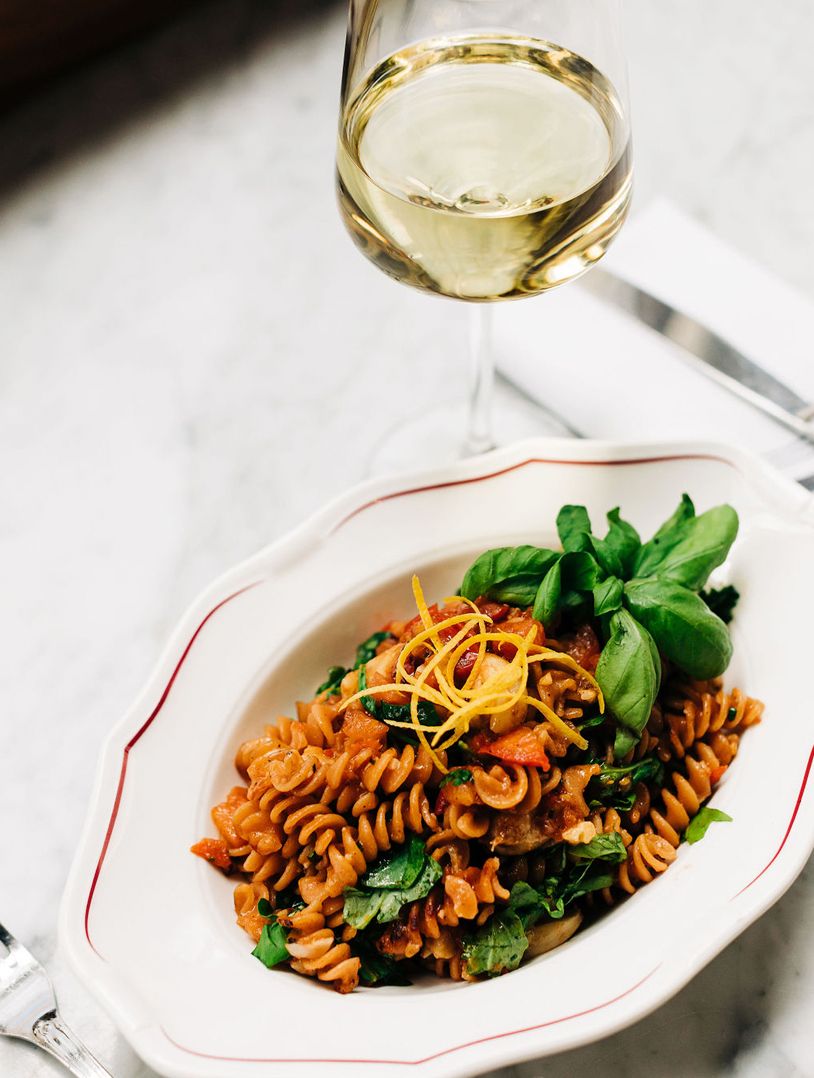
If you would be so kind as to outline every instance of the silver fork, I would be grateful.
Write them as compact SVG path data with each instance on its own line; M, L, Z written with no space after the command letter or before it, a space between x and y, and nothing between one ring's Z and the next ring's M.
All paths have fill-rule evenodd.
M0 923L0 942L9 952L4 956L0 955L0 1033L28 1041L46 1050L78 1078L112 1078L111 1073L101 1065L90 1052L67 1028L58 1017L56 999L47 973L28 950L24 947Z

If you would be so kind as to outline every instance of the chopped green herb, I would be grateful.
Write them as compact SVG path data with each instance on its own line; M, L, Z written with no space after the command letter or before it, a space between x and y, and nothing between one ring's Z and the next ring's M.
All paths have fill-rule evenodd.
M646 757L626 766L612 766L602 763L599 775L591 779L587 789L586 796L591 807L611 807L623 811L629 810L635 802L635 787L640 781L650 785L662 785L664 776L664 765L655 757Z
M428 855L420 838L413 836L407 844L397 851L379 860L359 881L357 887L346 888L343 915L346 922L359 930L366 928L374 919L380 923L386 923L396 919L404 905L425 897L443 874L439 863Z
M627 854L621 835L616 832L597 834L590 842L572 845L568 852L573 859L579 861L605 860L616 863L625 862Z
M519 916L525 928L532 927L543 915L556 920L564 915L564 907L561 900L553 895L554 887L549 893L544 886L539 889L533 887L525 882L521 881L514 884L510 893L509 908Z
M603 714L597 714L585 720L576 720L575 725L579 728L580 732L603 724L606 720L607 716Z
M380 858L373 867L369 869L362 879L362 885L370 889L409 888L421 874L426 858L424 845L420 838L414 836L395 851Z
M459 786L470 782L473 778L473 774L469 769L463 768L458 768L451 771L443 777L438 788L448 785Z
M357 646L353 669L363 669L366 663L375 657L378 645L383 641L390 638L395 639L394 635L388 631L380 631L373 634ZM331 696L339 693L341 682L350 669L342 666L336 665L330 667L327 673L326 680L316 689L316 695L328 692Z
M561 900L565 908L578 898L591 892L613 886L616 880L616 872L609 872L603 868L601 861L593 862L587 861L582 863L584 866L579 872L573 873L562 890Z
M326 679L316 690L316 695L327 692L331 695L338 694L341 682L344 677L348 672L347 668L340 666L331 666L328 671Z
M492 917L475 933L464 941L463 951L469 973L473 975L487 974L494 975L517 968L528 946L528 941L522 920L514 911L508 909Z
M389 985L394 986L408 986L413 982L405 975L404 966L408 964L403 960L397 961L378 952L370 941L366 940L363 934L358 934L351 943L352 953L361 960L359 974L361 983L368 987Z
M388 724L396 722L411 723L410 704L393 704L378 699L367 691L366 670L363 665L359 670L358 691L366 694L361 697L361 702L368 713L378 720ZM430 701L422 699L417 702L418 720L422 726L440 725L441 720L435 707ZM418 740L414 730L402 727L390 726L390 737L395 741L401 741L416 745Z
M691 821L684 833L684 837L689 844L693 844L704 838L712 822L732 822L733 818L721 810L706 806L705 805Z
M376 656L378 646L384 641L388 639L395 639L394 634L388 631L379 631L374 633L364 641L358 645L355 656L354 669L358 669L370 661Z
M379 718L378 711L380 703L375 697L365 694L360 697L360 701L367 712L374 717ZM361 693L365 693L367 689L366 671L364 665L359 668L358 686L357 691Z
M268 968L272 968L290 957L286 946L286 935L281 925L276 921L272 924L266 924L263 928L261 935L256 947L252 952L253 956L257 958Z

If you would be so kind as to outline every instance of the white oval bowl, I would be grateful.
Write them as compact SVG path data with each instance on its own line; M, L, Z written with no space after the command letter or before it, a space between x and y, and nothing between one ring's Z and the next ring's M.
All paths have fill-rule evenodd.
M163 1076L221 1078L304 1075L464 1075L585 1044L636 1021L663 1003L785 892L814 848L814 796L810 781L814 734L794 676L810 662L808 612L814 599L814 502L802 489L748 454L712 444L639 444L534 440L427 473L364 483L214 583L185 614L143 692L105 743L90 811L62 903L59 932L70 961L142 1058ZM208 810L238 778L231 764L237 744L275 714L291 714L295 699L309 697L328 665L350 659L355 643L383 621L410 612L409 574L418 570L428 596L442 597L453 592L469 559L484 548L515 542L552 542L557 511L565 502L585 504L597 525L614 505L646 535L669 514L685 489L701 509L727 500L739 511L742 531L720 578L735 582L742 594L733 630L736 657L726 680L767 701L765 721L746 735L740 752L713 799L735 822L711 829L702 844L682 848L670 871L558 949L501 978L462 986L426 979L411 988L362 989L346 997L285 971L267 971L250 954L250 941L234 923L230 883L187 852L191 842L212 831Z

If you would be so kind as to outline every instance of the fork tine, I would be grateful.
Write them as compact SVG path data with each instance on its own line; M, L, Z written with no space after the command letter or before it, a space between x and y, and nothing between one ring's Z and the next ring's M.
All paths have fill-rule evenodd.
M18 958L24 957L38 967L39 964L30 952L0 923L0 943L4 944L8 950L10 955L13 955Z
M8 951L8 957L0 956L0 979L3 983L3 988L7 987L9 976L13 979L14 975L9 973L8 964L12 961L12 967L23 965L30 970L45 973L44 969L31 952L21 943L0 923L0 943L4 944Z

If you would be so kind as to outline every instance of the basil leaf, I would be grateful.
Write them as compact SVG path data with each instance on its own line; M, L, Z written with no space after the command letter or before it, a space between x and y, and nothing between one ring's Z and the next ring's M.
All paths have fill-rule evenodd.
M624 590L622 581L617 576L610 576L593 586L594 612L596 617L613 612L621 607Z
M602 571L593 554L586 550L573 550L563 554L554 562L544 578L536 594L532 614L547 627L551 624L558 613L562 610L576 611L585 605L585 593L589 593L602 576Z
M654 534L654 538L662 538L670 534L696 516L695 507L689 495L685 492L682 496L678 506L674 512L659 528Z
M379 712L380 702L374 696L368 695L364 695L360 697L360 701L364 709L373 717L379 718ZM357 691L364 693L367 689L366 672L365 665L359 667L358 685Z
M641 539L636 529L628 522L621 518L619 507L607 512L608 531L603 543L606 548L612 550L621 565L621 574L626 580L631 574L634 561L641 546Z
M728 625L732 620L735 607L741 596L734 586L728 585L718 589L712 589L700 592L700 596L713 613Z
M394 704L380 700L371 694L366 694L367 686L365 666L361 666L359 670L358 691L365 693L359 700L370 715L384 723L411 723L410 704ZM417 703L417 714L419 722L422 726L440 725L442 720L433 704L429 701L421 699ZM391 739L417 745L418 739L413 729L391 726L389 733Z
M606 866L620 864L627 857L624 845L620 835L599 835L590 843L570 848L561 842L546 859L544 881L536 888L524 882L515 884L511 891L508 909L518 915L526 929L542 918L559 919L564 915L566 907L584 894L614 885L617 870Z
M580 592L569 590L562 593L560 604L560 611L567 614L577 623L583 623L590 618L592 611L592 599Z
M616 756L624 755L623 746L632 747L638 740L649 718L659 688L661 677L661 665L656 647L648 631L623 608L613 614L610 620L610 636L602 651L596 671L596 678L603 692L608 709L624 732L617 731Z
M381 903L381 893L364 891L353 887L347 887L344 892L343 918L345 922L359 930L366 928L378 914Z
M640 740L641 734L636 734L633 731L619 725L616 730L614 742L614 758L621 759L628 755L635 747Z
M624 862L627 858L627 852L620 833L612 832L597 835L587 843L573 845L569 849L570 856L577 861L588 861L603 860L618 863Z
M343 919L353 927L364 930L374 919L381 924L395 920L399 915L403 906L426 896L441 877L443 871L438 863L428 855L420 839L413 837L404 862L393 868L393 856L383 859L387 864L387 868L377 863L359 882L359 886L344 889ZM420 847L421 859L415 876L415 842ZM383 881L388 878L399 880L399 871L401 880L410 880L410 882L387 885ZM377 881L371 886L370 879Z
M532 605L541 581L541 576L535 575L519 575L490 587L486 594L487 598L497 602L506 603L510 605L525 608Z
M629 777L632 783L641 782L653 782L660 784L663 777L664 765L657 757L649 756L624 766L615 766L602 764L597 780L605 785L616 785L622 778Z
M562 590L561 569L561 559L558 559L547 572L537 592L532 611L533 617L541 622L545 628L549 626L558 612Z
M443 777L439 784L439 788L447 785L460 786L473 780L473 773L469 770L465 768L458 768L451 771Z
M595 557L589 551L572 551L562 555L559 561L563 591L568 590L579 592L590 592L602 577L603 573Z
M558 534L565 552L584 550L584 535L590 537L591 525L587 511L584 506L566 505L560 509L556 523Z
M712 822L732 822L733 818L723 811L710 807L703 807L691 821L684 833L684 837L689 844L693 844L704 838Z
M316 696L327 691L332 695L338 694L341 681L348 672L347 669L341 666L331 666L328 670L326 680L316 689Z
M394 920L399 916L402 906L425 897L442 876L442 870L437 861L425 855L425 862L420 874L412 886L392 891L381 891L382 900L377 920L382 923Z
M625 586L625 603L635 618L649 631L662 653L692 678L705 679L720 676L728 666L732 653L732 643L726 625L712 612L698 595L677 583L659 578L629 581Z
M619 577L623 576L623 568L621 560L614 549L607 544L605 540L591 537L591 550L596 560L605 574Z
M274 910L266 898L259 898L257 905L257 911L260 916L267 918L274 918L275 914Z
M685 493L678 507L669 519L663 523L649 542L643 544L634 558L632 572L632 576L647 576L652 574L682 537L686 524L695 517L695 508L689 496Z
M394 635L388 631L378 631L357 646L353 669L360 669L376 655L376 649L381 642L389 638L395 639ZM336 665L329 668L326 679L316 691L316 696L327 691L331 695L339 694L340 684L345 675L349 672L348 668Z
M402 960L397 961L378 952L374 946L358 934L350 944L352 954L360 959L360 965L359 974L361 983L369 987L389 985L394 986L408 986L412 984L410 980L404 973L402 968L406 963Z
M641 782L652 785L662 785L664 777L664 766L657 757L649 756L625 766L614 767L602 763L600 774L590 780L586 795L591 807L603 806L612 807L622 810L629 810L635 802L635 785ZM625 783L624 789L619 785Z
M395 851L382 857L362 878L362 886L369 889L408 888L414 883L424 869L425 854L424 843L416 836L412 836L410 840Z
M355 656L354 669L360 668L370 661L376 656L378 645L388 639L395 639L394 634L388 631L379 631L374 633L364 641L358 645Z
M525 929L529 928L544 916L554 919L558 919L564 915L564 908L560 900L553 896L522 881L514 884L510 894L508 909L518 915Z
M700 516L687 518L660 537L656 537L641 550L635 566L635 576L640 577L656 575L676 582L696 591L704 585L711 572L725 560L738 531L738 515L731 506L723 505L709 510ZM643 558L647 547L651 547L649 554Z
M464 941L463 952L469 973L473 975L486 974L494 975L517 968L528 946L528 942L523 924L519 916L510 909L492 916L475 934Z
M580 732L590 728L602 725L606 720L606 716L603 714L597 714L585 720L575 720L574 722Z
M255 949L250 953L257 958L269 969L289 959L289 955L286 945L286 935L281 925L276 921L272 924L265 924Z
M739 523L737 514L731 506L723 505L714 508L695 518L685 526L685 534L666 556L657 570L657 575L661 578L672 580L694 591L703 587L712 571L725 560L737 535Z
M613 886L616 881L616 871L609 871L603 867L601 861L596 862L586 861L582 869L569 879L562 891L561 898L565 908L578 898L591 892Z
M461 595L472 600L482 596L521 606L531 605L542 578L559 555L552 550L527 545L523 546L498 548L486 551L477 558L466 572L460 591Z

